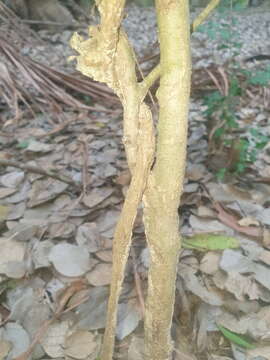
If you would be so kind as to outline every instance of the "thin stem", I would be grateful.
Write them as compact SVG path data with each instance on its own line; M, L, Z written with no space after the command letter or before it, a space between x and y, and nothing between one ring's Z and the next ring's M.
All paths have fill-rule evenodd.
M81 185L70 178L68 176L55 172L55 170L46 170L37 166L24 164L16 161L10 160L0 159L0 166L9 166L17 168L20 168L21 170L34 173L50 177L58 180L73 186L78 189L81 189Z
M196 17L191 26L191 33L195 32L199 26L203 23L213 10L219 5L220 1L221 0L211 0L210 2L205 9L203 9L201 13ZM145 96L148 90L155 82L160 76L160 64L157 64L151 71L140 84L140 87L142 92L142 96Z

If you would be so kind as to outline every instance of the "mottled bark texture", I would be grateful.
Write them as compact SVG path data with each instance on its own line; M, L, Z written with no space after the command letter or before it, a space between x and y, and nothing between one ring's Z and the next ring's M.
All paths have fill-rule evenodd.
M89 38L85 40L75 33L71 40L71 45L79 54L77 58L77 69L86 75L111 87L118 96L123 106L123 124L124 132L123 141L132 178L115 232L113 244L113 264L111 285L106 326L100 360L111 360L113 355L118 303L131 243L132 231L138 207L143 199L144 209L144 221L148 246L151 258L145 324L145 360L169 360L172 348L170 335L175 295L175 285L177 265L181 244L179 232L179 224L178 209L184 181L187 135L188 109L190 90L191 64L190 59L190 28L192 32L203 21L219 0L212 0L210 5L200 16L194 25L190 27L188 0L156 0L160 49L160 64L141 82L137 81L135 69L136 59L125 33L121 26L125 0L95 0L101 16L100 25L89 27ZM157 94L160 109L157 140L155 138L151 111L143 100L149 89L160 76L160 85ZM156 159L153 168L154 156Z
M160 86L157 92L157 96L160 110L159 114L156 159L154 168L150 175L146 191L143 198L144 206L144 220L148 245L150 250L151 262L148 277L148 292L145 321L145 340L146 348L145 359L150 360L166 360L170 358L172 348L170 335L175 295L175 285L177 266L181 243L180 239L178 210L184 181L187 137L188 109L190 93L191 66L190 57L190 30L188 0L156 0L156 7L158 23L160 48Z

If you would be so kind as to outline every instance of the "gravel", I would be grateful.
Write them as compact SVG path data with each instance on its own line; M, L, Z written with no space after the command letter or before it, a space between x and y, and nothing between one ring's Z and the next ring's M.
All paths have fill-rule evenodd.
M207 33L196 32L191 36L192 54L195 61L194 67L199 68L207 66L213 63L218 64L222 64L232 57L235 51L241 52L236 58L241 61L247 57L259 54L270 54L270 9L265 11L261 11L257 9L250 9L237 13L216 14L210 17L205 24L211 29L211 24L215 23L217 25L212 27L214 39L211 39ZM148 54L157 39L156 26L156 16L153 8L140 8L135 5L130 5L127 10L128 15L124 22L124 26L129 36L131 42L134 46L139 57ZM221 35L222 28L228 30L229 36L229 40L222 40ZM193 20L197 13L192 13L191 17ZM236 48L236 43L240 43L240 48ZM221 48L220 44L226 45L222 48Z
M236 13L215 14L209 18L205 24L211 28L211 24L215 24L211 31L212 31L214 39L210 38L209 34L197 31L192 35L191 40L193 63L193 68L202 68L214 64L222 64L232 57L237 50L239 54L236 58L240 61L250 56L261 54L270 54L270 8L264 11L256 9L248 10ZM153 46L157 39L157 32L155 11L153 7L143 8L132 4L127 7L126 11L126 15L123 23L131 42L135 49L138 58L151 54L153 50ZM31 48L23 49L24 53L39 61L46 57L46 64L50 65L64 71L70 71L74 69L74 64L72 65L67 62L67 58L74 53L68 44L70 38L73 32L72 30L66 30L52 35L49 31L43 30L38 34L50 44ZM229 40L222 40L221 35L222 29L227 29L229 36ZM79 32L87 36L87 31L86 29ZM252 67L255 63L248 63L246 67ZM236 42L240 44L240 49L235 46ZM192 13L191 18L195 17L197 13ZM97 19L93 19L94 24ZM154 51L158 51L157 47Z

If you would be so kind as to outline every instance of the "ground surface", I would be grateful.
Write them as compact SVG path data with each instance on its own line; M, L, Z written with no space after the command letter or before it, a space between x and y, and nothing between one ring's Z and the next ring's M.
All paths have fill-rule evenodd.
M79 114L70 108L57 116L51 112L30 114L26 112L17 119L2 100L1 107L2 122L0 164L2 160L0 183L1 256L0 261L0 319L3 325L0 329L0 359L13 359L28 349L34 359L56 358L95 359L98 352L105 323L106 305L110 282L113 232L130 179L121 142L122 133L121 110L116 104L112 109L104 99L97 104L90 102L90 106L103 106L105 112L84 110ZM213 151L210 135L211 129L204 113L206 109L201 98L216 88L208 77L206 94L204 86L205 66L218 79L218 65L228 74L227 60L232 57L235 41L230 41L227 49L219 49L220 39L209 39L209 34L199 33L193 35L192 48L194 63L193 95L191 101L187 167L185 185L181 208L181 231L184 236L209 233L223 236L218 239L219 244L224 242L224 236L236 239L239 243L238 248L210 251L205 244L198 249L184 249L180 257L173 333L176 359L270 359L270 343L270 148L267 144L241 176L228 174L222 183L217 180L216 173L225 166L231 165L227 150L214 144L220 151ZM141 215L139 211L134 232L133 250L126 272L126 278L120 303L115 359L141 360L143 351L142 302L146 292L149 258L145 243ZM270 136L270 97L268 87L250 88L249 94L237 98L236 110L239 129L232 135L252 141L250 129L259 128L262 134ZM245 15L234 15L236 22L230 30L242 45L237 60L242 61L245 57L262 53L270 54L270 12L249 13ZM72 54L68 42L72 32L68 30L55 34L43 30L38 33L43 42L34 46L27 40L22 41L20 49L23 55L59 70L73 73L74 64L65 61ZM149 54L155 41L155 16L152 9L143 9L132 6L124 23L140 58ZM256 344L254 349L240 348L221 335L217 325L249 337L248 343ZM268 65L267 61L258 63L241 63L245 68L262 69ZM225 17L222 21L232 25L232 17ZM69 177L60 181L57 175ZM216 113L215 120L222 121ZM33 97L38 96L35 88Z

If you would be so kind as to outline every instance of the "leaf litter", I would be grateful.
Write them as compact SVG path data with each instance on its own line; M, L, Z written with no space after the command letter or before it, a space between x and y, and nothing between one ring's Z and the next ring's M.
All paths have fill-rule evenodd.
M65 109L60 117L51 112L51 116L39 115L21 117L18 123L7 120L1 135L0 218L1 229L0 286L0 359L56 358L96 359L105 325L112 261L112 239L115 225L120 212L124 194L130 181L122 145L121 112L118 108L103 112L100 105L90 113L84 109L79 117L75 110ZM269 358L270 324L270 276L269 205L270 183L264 180L268 175L269 154L262 152L259 159L242 178L233 178L227 183L218 182L208 166L207 124L202 114L204 107L200 101L193 99L191 103L187 170L181 210L183 245L177 276L175 315L173 327L175 359L211 359L215 360ZM118 317L116 358L135 360L143 358L142 308L146 293L147 271L150 262L140 216L137 217L135 230L134 253L127 266L126 277L120 302ZM234 333L239 343L247 335L255 348L249 350L237 347L228 332ZM63 32L63 39L59 34L62 50L67 48L67 34ZM269 118L269 110L257 104L256 112L263 111ZM227 336L225 340L219 329L227 329ZM60 62L64 54L54 51ZM43 50L45 63L50 63ZM185 340L194 347L184 346Z

